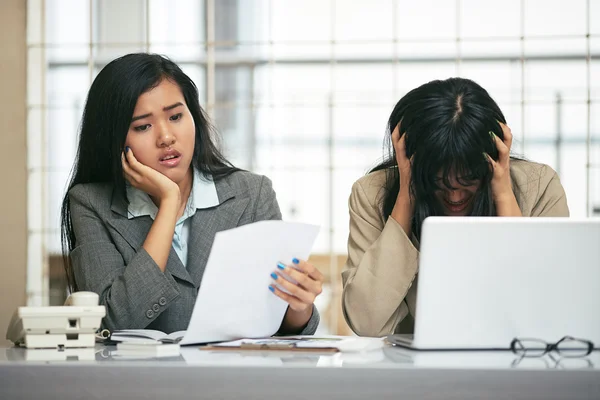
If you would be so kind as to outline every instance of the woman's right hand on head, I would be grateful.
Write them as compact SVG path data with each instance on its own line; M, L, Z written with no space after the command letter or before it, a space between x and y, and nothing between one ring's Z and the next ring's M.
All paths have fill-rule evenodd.
M405 142L406 134L400 135L400 123L393 131L391 136L395 151L399 174L400 184L400 188L395 205L390 216L394 219L401 225L407 236L410 237L412 216L414 212L414 206L410 192L410 188L412 160L407 157L406 152L406 147Z
M155 170L139 162L135 157L132 150L126 146L125 151L122 155L122 163L125 179L134 187L143 191L162 202L165 198L172 198L175 200L179 199L181 195L178 185L166 176Z
M400 179L400 194L408 196L409 194L410 183L411 177L411 160L406 155L406 146L405 142L406 134L400 134L400 123L392 133L392 142L394 146Z

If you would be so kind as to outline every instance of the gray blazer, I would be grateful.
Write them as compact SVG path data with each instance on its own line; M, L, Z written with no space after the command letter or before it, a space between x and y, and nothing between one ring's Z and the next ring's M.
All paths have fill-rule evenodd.
M69 192L71 217L76 239L75 247L70 255L76 281L79 289L98 293L107 313L102 326L110 330L129 329L156 329L167 333L187 329L210 251L216 232L261 220L281 219L281 214L271 182L268 178L240 170L215 182L219 203L215 208L198 209L192 218L188 248L187 269L181 261L172 247L164 274L142 246L153 222L149 216L139 217L131 220L127 219L127 204L108 183L77 184ZM301 334L314 334L319 322L319 314L315 307L311 318Z

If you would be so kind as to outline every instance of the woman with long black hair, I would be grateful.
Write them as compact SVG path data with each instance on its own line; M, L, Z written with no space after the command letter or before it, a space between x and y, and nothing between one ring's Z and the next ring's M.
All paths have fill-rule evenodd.
M102 326L111 330L149 328L168 333L186 329L189 323L208 257L216 232L257 221L282 218L275 193L268 178L234 168L220 153L212 140L213 130L199 103L197 88L189 77L173 62L162 56L141 53L126 55L111 62L100 71L90 88L84 112L77 155L67 193L63 200L61 229L66 270L71 291L84 290L96 292L107 311ZM289 304L279 334L297 333L313 334L320 318L312 302L321 291L323 277L313 264L293 258L293 266L273 265L272 279L278 283L266 287ZM281 271L292 277L297 283L283 279Z
M452 78L429 82L409 92L396 105L388 121L389 154L385 160L353 185L349 201L350 223L347 264L342 276L344 285L342 303L346 320L357 335L380 336L393 333L412 333L416 301L420 234L423 222L429 216L569 216L565 193L557 174L549 166L510 157L512 134L500 109L485 89L469 79ZM449 305L449 312L459 312L460 305ZM510 251L508 243L497 243Z

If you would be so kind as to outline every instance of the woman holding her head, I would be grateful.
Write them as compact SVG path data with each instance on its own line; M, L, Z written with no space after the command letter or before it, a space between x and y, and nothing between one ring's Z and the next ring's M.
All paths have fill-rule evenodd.
M565 217L569 215L565 193L558 176L548 165L510 158L512 134L499 107L485 89L469 79L452 78L429 82L409 92L396 105L388 121L390 152L389 157L353 185L349 201L350 223L347 264L342 276L344 285L342 303L346 320L356 334L367 336L381 336L394 333L409 333L413 332L417 289L420 232L424 219L430 216L502 216Z
M216 232L261 220L280 219L281 215L273 188L268 178L237 169L223 157L211 139L212 129L199 103L197 88L192 81L175 63L158 55L130 54L110 62L97 76L90 88L83 116L77 155L67 193L62 203L61 226L66 271L71 291L84 290L96 292L107 311L102 326L111 330L145 328L170 332L187 329L214 237ZM282 264L273 266L275 280L291 294L283 293L271 285L269 289L289 304L279 334L313 334L320 317L312 302L321 291L323 277L316 268L307 262L294 259L294 268ZM293 285L276 273L283 270L299 283Z

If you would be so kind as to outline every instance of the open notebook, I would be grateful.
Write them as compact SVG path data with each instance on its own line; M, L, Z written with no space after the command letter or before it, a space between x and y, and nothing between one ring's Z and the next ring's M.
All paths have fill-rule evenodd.
M130 343L149 342L154 341L164 343L177 343L182 339L186 332L187 331L178 331L167 334L161 331L144 329L132 329L128 330L121 330L113 332L110 337L110 340L116 342Z

